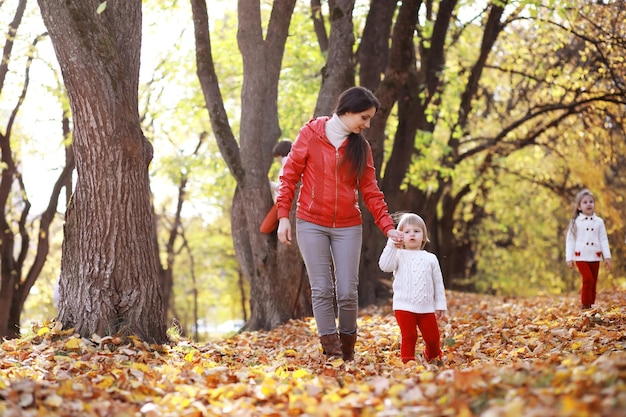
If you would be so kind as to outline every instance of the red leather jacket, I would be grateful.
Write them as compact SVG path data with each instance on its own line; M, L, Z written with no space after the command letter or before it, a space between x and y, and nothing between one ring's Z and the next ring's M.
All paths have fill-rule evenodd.
M297 218L326 227L348 227L362 224L361 212L358 204L360 192L379 229L386 235L389 230L395 228L389 212L384 197L377 184L371 149L368 143L368 156L367 165L362 177L358 182L355 175L350 172L349 167L340 163L346 150L347 140L337 150L327 138L325 132L325 125L330 117L324 116L312 120L302 127L283 167L277 200L278 218L288 217L298 182L302 182L297 204Z

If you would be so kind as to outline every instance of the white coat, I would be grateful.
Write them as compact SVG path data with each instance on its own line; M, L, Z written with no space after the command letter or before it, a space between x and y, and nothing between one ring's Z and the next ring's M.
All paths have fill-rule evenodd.
M589 262L605 260L611 258L607 234L603 220L594 214L589 216L580 213L575 220L576 230L575 237L571 227L568 230L566 240L566 262L575 261L584 261Z

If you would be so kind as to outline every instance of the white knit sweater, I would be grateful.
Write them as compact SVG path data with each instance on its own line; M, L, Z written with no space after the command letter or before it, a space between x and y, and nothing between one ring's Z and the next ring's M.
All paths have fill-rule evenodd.
M379 259L379 268L385 272L393 272L394 277L393 286L393 309L408 311L416 313L429 313L438 310L447 310L447 305L442 274L437 257L433 254L424 250L408 250L396 248L393 242L390 238Z

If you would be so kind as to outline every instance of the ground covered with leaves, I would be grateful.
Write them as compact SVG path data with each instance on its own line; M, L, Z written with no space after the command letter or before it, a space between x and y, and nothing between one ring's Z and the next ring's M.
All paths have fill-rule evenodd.
M207 343L195 343L182 339L165 346L148 345L134 338L104 337L81 338L52 322L34 329L32 336L2 342L0 352L0 416L223 416L461 416L513 417L522 416L625 416L626 405L626 291L601 292L596 309L580 312L577 296L559 297L508 298L448 292L449 310L447 318L440 322L445 365L433 368L418 361L404 364L399 360L399 330L389 308L371 308L361 312L355 362L324 362L312 319L290 322L270 332L248 332Z

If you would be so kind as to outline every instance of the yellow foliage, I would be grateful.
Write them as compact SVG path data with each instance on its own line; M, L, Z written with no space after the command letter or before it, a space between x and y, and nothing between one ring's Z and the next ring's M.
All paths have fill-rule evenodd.
M50 328L46 327L42 327L38 329L36 333L38 336L42 336L50 332Z
M71 350L78 349L80 348L82 343L80 339L74 338L72 338L65 342L64 347L67 349Z
M142 372L147 373L151 370L150 369L145 363L132 362L130 365L132 368L138 370Z

